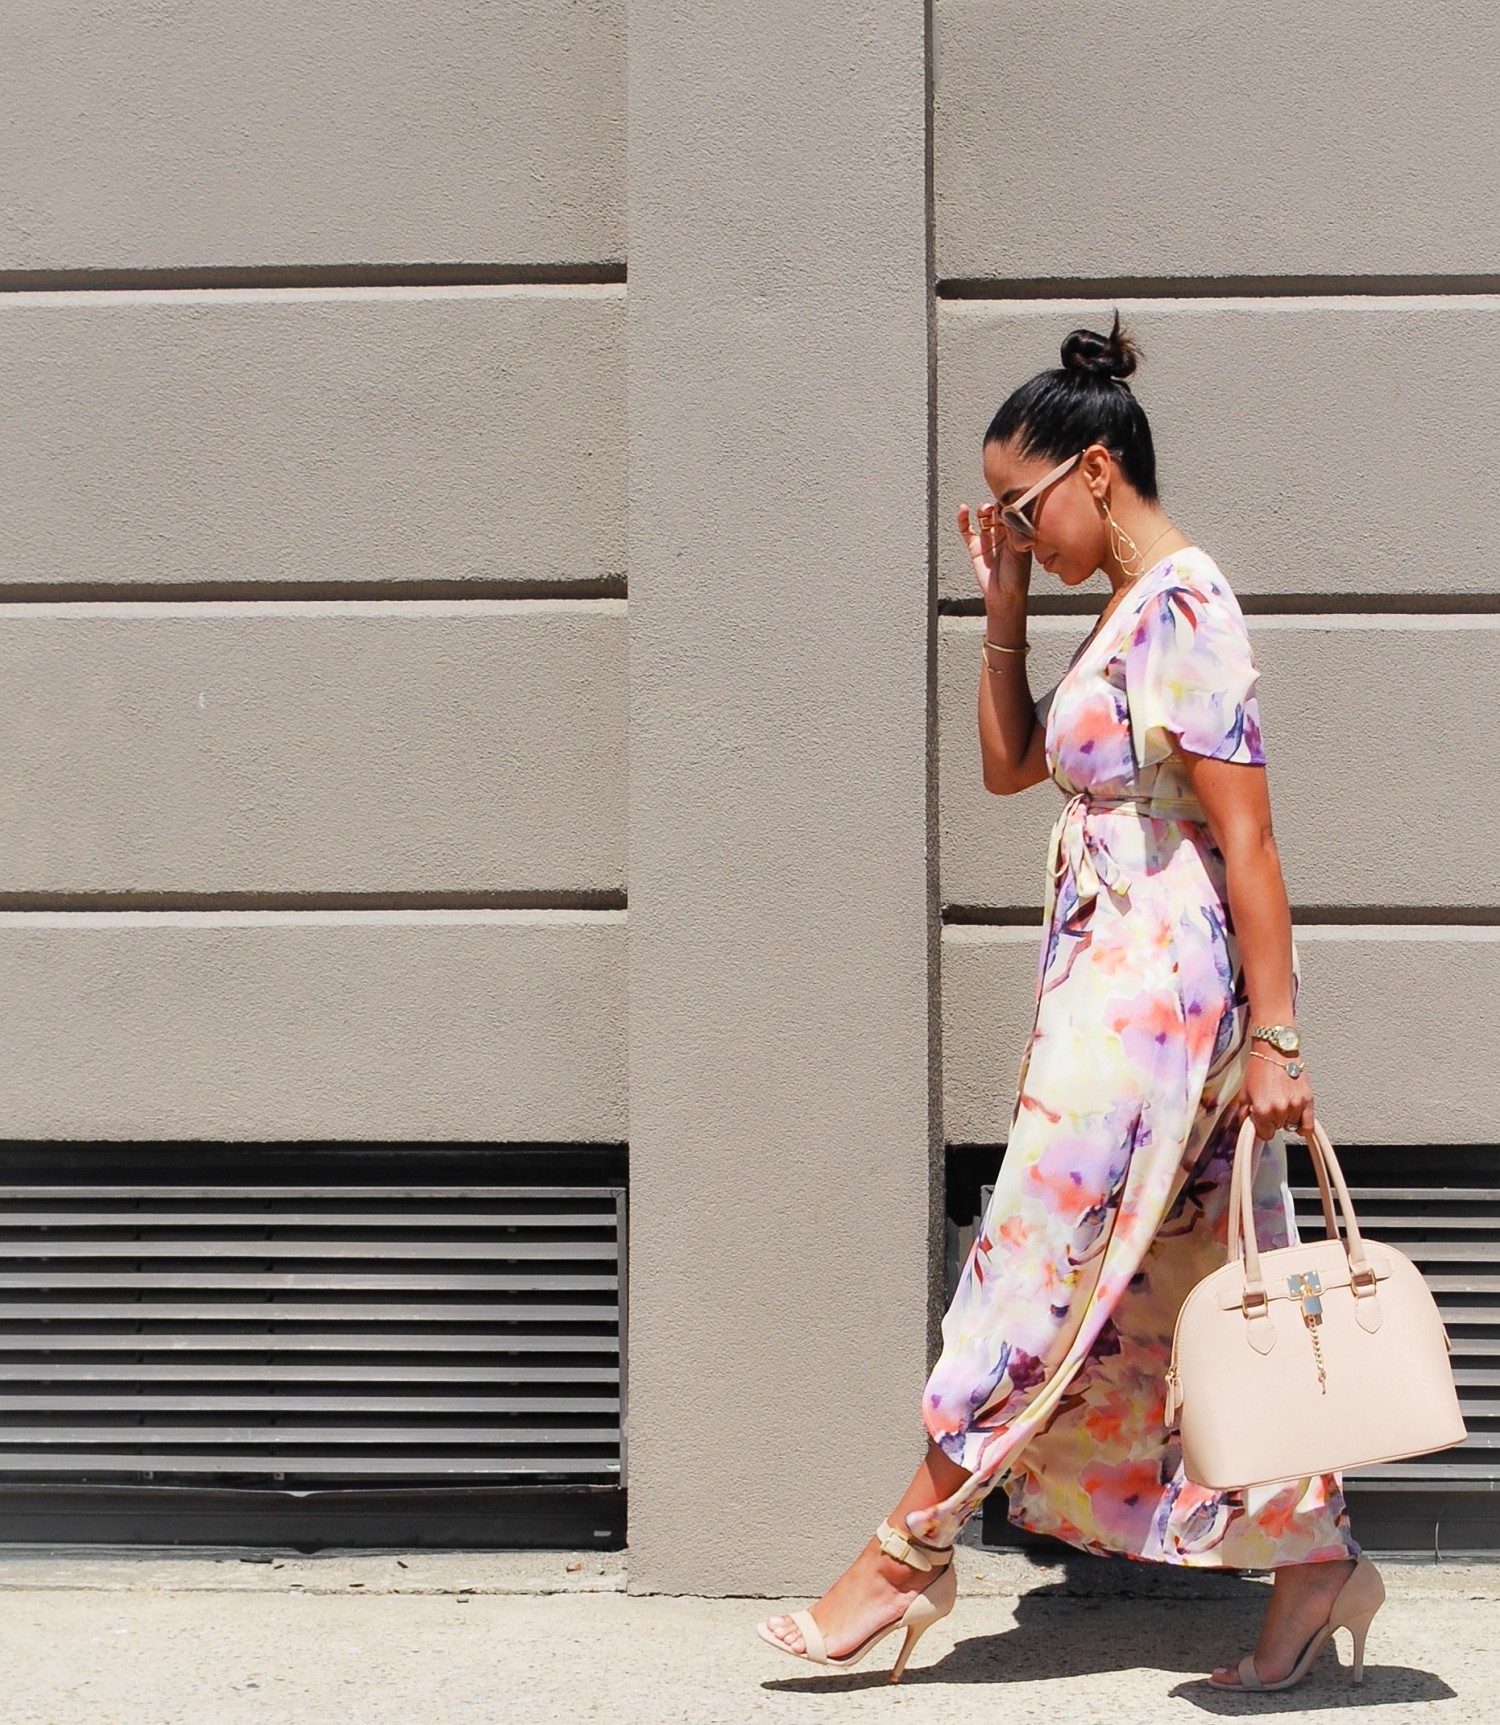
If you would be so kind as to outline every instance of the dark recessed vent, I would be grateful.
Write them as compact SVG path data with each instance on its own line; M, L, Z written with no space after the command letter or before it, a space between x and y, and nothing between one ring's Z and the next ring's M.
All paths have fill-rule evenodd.
M1438 1303L1452 1343L1452 1362L1469 1435L1466 1445L1422 1458L1352 1471L1346 1476L1351 1485L1418 1488L1448 1492L1493 1491L1500 1487L1500 1161L1492 1150L1388 1150L1339 1152L1362 1231L1403 1251L1419 1266ZM1293 1162L1298 1223L1304 1238L1316 1237L1324 1228L1316 1189L1300 1149Z
M345 1184L15 1183L0 1187L0 1482L180 1483L288 1487L621 1483L621 1333L624 1230L624 1186Z

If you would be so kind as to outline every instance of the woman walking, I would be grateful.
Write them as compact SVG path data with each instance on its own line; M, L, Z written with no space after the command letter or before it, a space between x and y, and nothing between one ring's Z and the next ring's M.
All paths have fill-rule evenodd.
M1189 1484L1164 1417L1165 1376L1176 1313L1190 1286L1224 1261L1229 1177L1237 1129L1248 1111L1260 1138L1313 1127L1313 1094L1294 1028L1300 974L1270 812L1250 639L1226 577L1160 507L1150 426L1128 383L1140 354L1116 317L1109 336L1077 329L1062 343L1062 367L1041 372L1007 398L984 435L984 477L997 502L958 518L987 612L977 718L986 789L1009 796L1051 776L1068 797L1050 835L1034 1026L1023 1050L1006 1155L943 1326L943 1348L922 1396L929 1449L901 1500L856 1560L811 1609L766 1619L758 1633L788 1654L847 1667L897 1627L907 1632L891 1678L897 1680L918 1635L953 1605L952 1541L1002 1477L1014 1522L1089 1551L1175 1564L1276 1571L1269 1607L1255 1652L1212 1673L1217 1686L1255 1689L1299 1682L1335 1626L1362 1634L1382 1596L1378 1577L1353 1540L1336 1476L1226 1494ZM1112 593L1059 683L1037 702L1027 681L1025 629L1033 559L1069 589L1103 569ZM1294 1230L1282 1147L1264 1147L1254 1191L1262 1243L1287 1244Z

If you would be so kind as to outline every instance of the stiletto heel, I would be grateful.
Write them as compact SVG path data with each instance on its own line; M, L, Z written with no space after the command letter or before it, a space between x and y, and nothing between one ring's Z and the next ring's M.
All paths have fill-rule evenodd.
M829 1656L822 1631L808 1609L787 1614L802 1634L806 1649L799 1653L761 1624L756 1627L761 1638L788 1655L841 1670L853 1667L878 1643L897 1629L905 1629L905 1639L889 1677L892 1684L899 1681L912 1651L924 1631L951 1611L956 1597L956 1579L952 1566L953 1547L927 1547L896 1531L887 1520L881 1523L874 1534L883 1552L912 1567L935 1572L934 1578L924 1589L913 1596L901 1616L871 1634L864 1642L840 1657Z
M1362 1684L1364 1676L1364 1643L1372 1620L1386 1596L1378 1570L1366 1555L1359 1556L1354 1569L1335 1598L1325 1623L1311 1636L1288 1675L1272 1683L1260 1680L1252 1654L1242 1658L1237 1669L1239 1683L1222 1683L1210 1676L1209 1683L1218 1688L1269 1692L1291 1688L1306 1678L1323 1646L1339 1628L1348 1628L1354 1642L1350 1684Z
M1378 1571L1368 1558L1360 1556L1355 1570L1335 1601L1329 1621L1331 1627L1344 1627L1350 1630L1353 1646L1350 1683L1357 1685L1364 1681L1364 1647L1370 1624L1385 1599L1385 1589Z
M1374 1615L1373 1611L1358 1623L1349 1623L1344 1626L1350 1629L1353 1645L1350 1683L1354 1685L1362 1684L1364 1677L1364 1646L1370 1622Z
M909 1656L927 1625L911 1626L907 1630L903 1645L890 1673L890 1682L895 1683L899 1681Z

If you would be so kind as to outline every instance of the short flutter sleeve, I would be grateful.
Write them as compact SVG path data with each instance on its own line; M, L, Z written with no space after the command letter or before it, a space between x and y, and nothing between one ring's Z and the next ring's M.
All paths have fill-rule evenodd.
M1208 584L1189 584L1178 581L1151 596L1137 618L1125 651L1125 678L1132 747L1138 769L1166 758L1176 746L1219 760L1265 765L1255 687L1259 675L1243 616L1233 598Z

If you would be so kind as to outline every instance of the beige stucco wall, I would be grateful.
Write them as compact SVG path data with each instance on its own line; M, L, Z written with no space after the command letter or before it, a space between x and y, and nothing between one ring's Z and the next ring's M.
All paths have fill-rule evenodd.
M1473 456L1489 439L1500 374L1500 296L1490 294L1253 294L1144 298L1125 292L1112 299L945 300L939 305L939 514L947 536L960 501L978 502L978 448L985 426L1010 386L1057 360L1061 339L1073 326L1107 324L1114 305L1137 331L1146 357L1132 385L1151 417L1164 499L1174 518L1215 555L1238 593L1358 608L1358 596L1493 595L1500 587L1500 571L1490 549L1493 494L1474 479ZM955 534L940 564L944 598L967 597L975 589Z
M465 600L16 603L0 608L0 669L15 746L0 755L0 877L13 895L216 895L246 902L363 894L403 903L618 899L625 892L626 728L625 600Z
M11 1139L465 1141L493 1145L498 1181L512 1145L619 1145L627 1138L624 7L609 0L492 0L389 9L334 0L256 6L67 0L0 14L0 401L0 981L0 1136Z
M1500 179L1500 133L1471 75L1500 45L1493 9L1445 3L1428 19L1423 52L1412 53L1409 14L1391 0L1326 16L1276 0L1216 9L1159 0L1144 15L1064 4L996 20L978 0L935 0L934 123L937 315L939 587L951 610L940 632L942 899L955 912L943 938L944 1128L949 1142L1002 1142L1031 1006L1047 830L1060 802L1051 785L1001 800L982 791L974 726L979 630L972 579L950 524L959 501L979 496L978 448L989 414L1013 385L1056 359L1060 338L1075 324L1105 325L1117 304L1146 350L1134 387L1153 418L1165 506L1216 559L1245 603L1258 664L1276 829L1294 914L1304 987L1299 1008L1326 1125L1350 1143L1494 1143L1500 1136L1494 1081L1500 1046L1465 1004L1495 999L1500 873L1491 768L1500 659L1493 489L1478 452L1492 448L1499 300L1487 230ZM1038 571L1031 680L1038 694L1056 680L1087 625Z
M719 9L693 14L659 0L630 5L630 475L631 793L630 797L631 1369L630 1587L714 1593L821 1587L832 1553L856 1550L903 1486L923 1449L918 1400L929 1339L936 1164L928 779L927 332L921 10L885 3L852 17L837 6Z
M369 266L551 266L624 262L624 6L620 0L429 0L415 7L377 7L344 0L195 0L191 5L152 0L52 0L5 9L0 105L7 118L7 147L0 159L0 275L110 273L326 268L347 277Z
M1307 913L1331 907L1370 920L1450 907L1470 917L1488 914L1500 898L1500 810L1473 796L1474 757L1452 743L1493 707L1500 676L1500 616L1493 612L1389 613L1323 610L1307 614L1253 612L1247 619L1255 657L1276 835L1290 899ZM1063 801L1056 786L1044 782L1012 798L997 798L983 789L975 720L984 617L949 616L940 629L939 677L942 892L945 905L994 911L1041 910L1048 831ZM1065 614L1030 619L1029 677L1038 696L1058 681L1089 623Z
M1030 1010L1051 786L999 800L981 790L972 720L979 621L952 511L979 493L978 438L999 399L1117 302L1138 327L1167 503L1247 600L1324 1117L1338 1139L1494 1144L1500 1053L1479 1007L1495 998L1497 569L1490 476L1500 295L1490 239L1500 159L1484 67L1500 48L1492 9L1445 0L1420 29L1390 0L1324 20L1287 1L997 10L972 0L686 11L652 0L441 0L420 8L69 1L0 14L0 92L12 145L0 160L0 803L0 1136L630 1143L630 1586L676 1592L820 1591L889 1506L922 1449L916 1396L936 1338L943 1141L1000 1148ZM1038 577L1033 682L1045 688L1087 627Z
M1285 277L1493 277L1492 217L1500 196L1495 113L1478 72L1500 56L1500 16L1483 0L1441 0L1417 18L1401 0L1369 0L1356 7L1310 7L1297 0L1150 0L1144 5L1057 0L1041 7L997 7L988 0L934 0L937 263L938 275L1032 284L1055 278L1205 278L1227 294L1275 289Z
M1411 1145L1418 1178L1422 1146L1473 1146L1477 1181L1500 1136L1496 1081L1500 879L1494 821L1497 664L1494 436L1496 275L1489 229L1500 181L1500 130L1476 72L1500 47L1495 11L1456 0L1426 13L1416 48L1410 13L1390 0L1333 11L1268 0L1228 7L1164 0L1131 9L1063 4L1001 13L977 0L934 0L934 217L936 226L939 587L946 603L940 650L944 1134L997 1153L1005 1136L1034 995L1045 835L1061 799L1047 784L1006 800L982 792L973 726L980 618L971 576L951 526L957 502L980 496L979 443L987 420L1012 386L1057 359L1060 339L1079 323L1104 328L1118 305L1146 350L1134 387L1152 417L1167 510L1220 564L1245 606L1257 659L1275 824L1292 904L1302 984L1299 1007L1320 1116L1358 1179L1360 1145ZM1054 682L1090 620L1044 571L1036 574L1031 669L1037 694Z
M0 911L0 963L7 985L0 1002L0 1038L6 1050L2 1107L9 1138L108 1139L620 1141L627 1129L624 1078L624 916L619 911L403 910Z
M1302 984L1297 1019L1306 1036L1310 1072L1315 1071L1316 1110L1336 1144L1492 1144L1496 1137L1493 1075L1500 1066L1500 1029L1492 1004L1500 995L1500 928L1390 921L1361 925L1315 923L1299 917L1294 932ZM999 1145L1004 1141L1015 1096L1022 1041L1030 1025L1038 946L1036 927L957 925L944 930L944 1128L950 1142Z
M73 598L125 588L218 593L232 585L299 593L372 590L555 592L621 582L624 556L624 288L583 284L27 292L0 296L0 390L9 409L0 424L0 531L6 548L0 590L36 587Z

